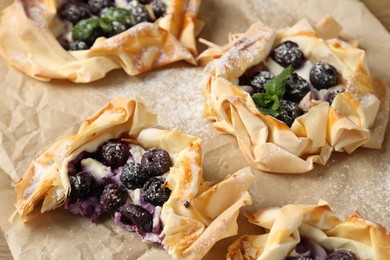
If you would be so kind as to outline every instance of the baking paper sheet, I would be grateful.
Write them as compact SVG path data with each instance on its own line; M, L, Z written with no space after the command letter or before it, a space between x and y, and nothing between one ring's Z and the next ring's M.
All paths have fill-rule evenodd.
M91 115L116 96L139 97L158 117L159 124L171 128L176 128L203 139L205 179L218 181L239 169L248 166L233 136L217 135L210 123L202 117L203 99L201 95L202 81L202 69L183 63L178 63L162 69L135 77L130 77L120 70L109 73L106 78L90 84L73 84L67 81L40 82L29 78L7 65L4 60L0 60L0 224L15 259L117 259L170 259L166 252L156 245L143 243L136 234L126 232L117 227L108 217L93 225L87 219L60 209L42 215L36 211L30 222L24 224L17 220L12 224L8 223L8 217L14 211L15 194L11 186L11 181L21 177L32 159L38 151L52 144L56 136L73 134L84 119ZM255 182L250 190L254 205L243 210L297 203L315 204L320 199L326 200L341 217L346 217L356 209L367 219L390 227L390 141L387 135L381 150L359 149L352 154L333 153L326 166L317 165L313 171L299 176L265 173L254 170ZM357 0L290 1L286 0L251 0L235 1L204 0L201 7L200 18L207 23L201 37L219 44L225 43L229 32L243 32L255 21L261 19L265 24L279 28L290 25L304 17L316 22L326 14L332 14L344 28L343 33L358 39L362 48L366 50L372 74L390 83L390 35L369 11ZM224 259L228 246L236 237L218 242L205 259ZM239 233L257 233L257 227L248 224L242 215L239 219ZM2 1L0 8L6 4Z

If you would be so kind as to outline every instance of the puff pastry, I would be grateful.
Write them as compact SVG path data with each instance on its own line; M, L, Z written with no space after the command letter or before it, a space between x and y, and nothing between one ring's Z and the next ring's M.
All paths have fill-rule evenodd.
M177 61L184 60L192 64L197 64L192 55L196 55L195 34L201 26L201 22L195 20L201 0L171 0L167 1L166 15L160 18L153 23L147 22L140 23L123 32L109 38L99 37L90 49L77 51L66 51L59 43L56 38L59 30L66 27L57 14L57 9L63 1L50 0L46 1L27 1L17 0L2 12L0 25L0 53L7 61L11 65L29 76L39 80L46 81L53 79L66 79L76 82L90 82L102 78L110 71L114 69L122 68L130 75L136 75Z
M306 255L308 259L327 259L326 257L336 250L344 249L353 252L355 255L355 259L367 259L380 260L390 258L390 232L384 227L366 220L356 212L344 221L340 220L331 210L325 201L321 201L316 205L287 205L281 208L268 208L262 209L254 213L248 213L247 215L249 222L264 228L265 233L261 235L244 235L237 240L229 247L226 259L270 259L274 260L291 259L295 257ZM344 259L354 259L354 258L341 258ZM342 259L340 258L329 258L332 259Z
M380 148L383 140L389 115L389 95L387 85L382 81L372 79L366 65L365 52L356 47L356 41L348 41L339 37L342 28L332 17L327 17L314 27L305 18L286 30L277 31L260 23L253 24L244 34L232 35L229 43L221 47L203 40L210 48L199 55L199 60L208 64L204 70L206 76L204 91L206 97L205 116L212 121L215 128L222 133L228 133L236 136L238 143L250 166L263 171L289 173L303 173L313 169L313 163L325 164L333 151L352 153L357 147ZM250 94L243 90L249 87L241 83L242 78L247 74L265 67L276 76L282 71L283 67L273 60L276 47L287 44L296 46L303 57L303 65L298 65L295 71L300 81L304 80L307 87L314 83L309 77L310 66L320 63L324 63L336 70L336 86L326 90L316 90L311 86L308 93L297 106L305 112L293 120L291 127L270 115L260 112ZM330 89L334 89L333 101L328 101L332 93Z
M22 221L27 221L29 215L41 201L41 213L63 206L74 213L80 213L94 221L105 212L110 213L116 222L127 230L136 231L144 240L161 243L173 258L201 259L218 240L236 234L237 230L236 220L241 206L251 204L251 198L247 190L254 179L249 168L241 170L220 182L214 185L203 180L201 142L197 137L187 135L177 130L165 130L154 127L157 117L145 109L144 105L135 99L116 98L82 124L77 134L60 138L51 146L42 152L35 158L22 178L13 184L17 194L16 210L11 219L18 213ZM154 167L137 175L125 175L125 168L131 164L134 170L144 165L144 154L157 149L166 151L169 164L165 164L163 159L155 157L146 157L146 164L151 162L158 169L167 166L166 170L157 174L163 176L151 177L156 172ZM116 164L118 157L110 152L110 156L103 156L104 145L110 142L120 142L130 146L130 153L125 156L126 164ZM148 177L140 186L129 187L126 185L136 185L144 175ZM90 186L82 175L95 179ZM150 182L154 178L160 178L161 182ZM164 196L164 200L154 202ZM137 219L136 215L141 213L141 217ZM94 190L88 189L95 186Z

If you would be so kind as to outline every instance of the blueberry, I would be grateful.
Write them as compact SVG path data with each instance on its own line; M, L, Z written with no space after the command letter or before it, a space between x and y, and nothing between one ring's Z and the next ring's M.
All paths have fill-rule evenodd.
M239 82L238 84L239 86L248 85L250 84L250 82L247 75L244 74L239 77Z
M133 224L142 232L150 232L152 231L153 223L153 218L152 214L142 207L138 205L130 204L126 204L121 207L120 208L119 210L122 216L122 222L126 223L127 224Z
M98 153L102 163L113 168L116 168L120 166L123 166L129 158L130 154L129 148L127 143L116 140L110 140L110 141L103 143L98 149Z
M314 260L316 259L309 256L297 256L295 257L289 257L285 259L287 260Z
M149 4L150 2L150 0L137 0L137 2L143 5Z
M300 67L304 60L304 56L302 52L299 50L299 46L295 43L290 41L286 41L276 46L272 54L271 55L272 59L274 60L280 65L285 68L291 65L296 69L296 68Z
M129 10L131 13L133 18L134 24L134 25L140 23L144 22L148 22L150 20L149 15L147 9L143 5L138 3L135 1L134 1L129 5Z
M336 96L337 95L341 93L345 92L345 89L336 89L338 90L331 91L328 96L327 98L327 102L329 102L329 104L332 104L334 99Z
M164 16L166 13L166 7L165 3L164 3L160 0L152 0L150 3L151 6L154 14L157 20L160 17Z
M85 42L81 41L74 41L69 44L69 50L73 51L80 50L84 50L89 49L89 47Z
M314 260L316 259L309 256L297 256L295 257L289 257L285 259L287 260Z
M58 38L57 39L59 43L65 50L69 50L70 48L70 44L68 40L64 38L60 37Z
M106 211L111 212L115 211L117 209L121 206L126 203L128 196L128 194L126 190L123 186L116 184L112 183L105 186L103 191L100 197L100 203Z
M127 189L131 189L142 188L145 183L149 178L149 177L148 173L146 169L142 164L131 162L129 162L124 165L122 173L120 178L123 184Z
M250 80L250 85L255 88L254 89L255 93L263 93L265 92L264 85L268 82L274 78L274 77L271 72L267 71L260 71L258 72L257 72L252 76Z
M303 98L310 91L310 87L308 82L297 74L298 73L293 73L289 78L286 85L286 91L284 95L284 98L291 101L299 103Z
M70 194L71 197L80 198L85 198L89 196L96 190L97 184L95 179L91 173L83 171L84 172L80 172L75 175L71 175L70 178L71 191Z
M167 151L164 150L159 148L153 148L149 150L144 154L143 155L141 159L141 164L145 166L151 176L159 176L169 171L170 167L172 164L171 159Z
M67 3L67 4L62 5L59 9L58 13L60 18L67 21L72 22L70 23L75 24L78 22L83 19L89 18L91 16L90 15L87 8L81 5L79 5L71 3Z
M357 260L357 258L355 254L352 251L344 249L338 249L333 252L334 253L329 254L326 260Z
M86 151L82 151L72 160L68 163L68 176L77 174L79 172L82 170L81 167L81 161L84 159L89 158L93 158L94 156L94 154Z
M295 118L299 117L302 113L297 104L291 101L287 100L280 100L281 106L280 114L276 118L284 122L287 126L291 127L295 119Z
M113 1L107 0L88 0L88 4L90 7L91 12L96 15L97 15L104 9L113 6Z
M168 200L171 192L167 187L164 186L165 182L164 178L159 176L160 177L154 177L148 180L145 184L143 188L144 189L143 198L148 202L149 202L154 205L161 206Z
M313 86L317 89L327 89L338 84L339 78L337 70L331 65L327 63L322 62L318 62L311 68L310 73L310 81Z

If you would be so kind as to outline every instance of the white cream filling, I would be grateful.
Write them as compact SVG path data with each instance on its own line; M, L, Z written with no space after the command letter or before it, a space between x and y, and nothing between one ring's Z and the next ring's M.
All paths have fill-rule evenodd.
M95 179L99 180L106 176L110 174L111 170L109 169L111 168L106 166L100 162L94 159L90 158L86 158L86 159L81 160L81 165L84 170L90 173L94 176Z

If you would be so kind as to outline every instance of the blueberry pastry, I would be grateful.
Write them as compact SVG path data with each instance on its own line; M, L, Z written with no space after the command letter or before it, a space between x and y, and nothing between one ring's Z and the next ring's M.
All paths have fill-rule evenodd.
M254 213L248 213L247 215L249 222L263 228L265 234L257 235L245 235L236 240L228 249L227 259L231 260L236 259L287 260L356 260L360 259L381 260L390 258L390 233L385 227L366 220L356 212L344 221L340 220L331 210L325 201L320 201L318 205L287 205L281 208L268 208L262 209Z
M211 120L218 131L236 136L240 147L251 167L264 171L288 173L303 173L312 169L314 163L325 164L333 151L352 153L357 147L380 148L383 140L389 115L389 95L387 85L383 82L372 78L366 65L365 52L357 47L357 42L339 37L342 28L334 19L328 16L314 27L305 18L288 29L277 31L260 23L253 24L246 33L233 36L227 45L219 46L203 41L211 47L198 57L203 63L208 63L205 69L206 80L204 93L207 98L205 109L206 116Z
M60 138L50 147L39 154L32 162L24 176L14 184L17 195L16 210L14 215L19 215L22 221L28 221L29 214L40 204L42 213L62 206L73 214L80 214L95 223L104 215L109 216L126 231L138 233L143 240L162 245L173 258L201 259L219 239L237 234L236 220L241 207L252 203L248 190L253 178L249 168L241 170L220 182L214 185L203 180L202 161L200 142L198 138L186 135L178 130L165 130L153 127L157 118L145 109L141 102L117 97L92 117L84 121L77 134Z
M128 75L135 75L181 60L195 64L194 55L196 55L195 35L203 25L196 18L201 0L172 0L168 1L158 0L98 0L24 1L18 0L2 12L0 20L0 53L12 66L34 78L45 81L53 79L68 79L74 82L89 82L102 78L110 71L114 69L123 68Z

